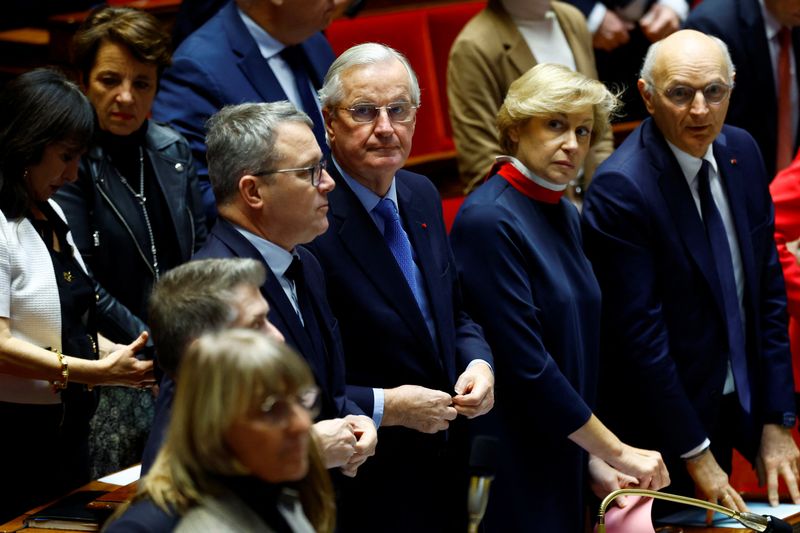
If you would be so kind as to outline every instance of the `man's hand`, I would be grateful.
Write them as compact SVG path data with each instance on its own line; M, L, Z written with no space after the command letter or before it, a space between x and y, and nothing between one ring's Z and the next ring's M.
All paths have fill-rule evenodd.
M452 398L452 402L458 414L471 418L485 414L492 409L494 402L494 375L488 364L476 363L462 373L458 379L454 388L457 395Z
M602 50L609 52L622 45L628 42L630 38L629 32L634 28L633 24L620 18L616 13L608 9L600 25L593 35L593 47Z
M312 426L312 432L320 449L325 466L329 469L346 465L356 451L357 438L351 425L346 419L340 418L335 419L323 420L316 423Z
M384 413L382 421L382 426L402 426L426 433L434 433L447 429L450 421L456 419L457 411L452 405L452 398L448 394L441 391L414 385L403 385L395 388L384 390Z
M377 435L377 430L373 421L369 417L362 415L347 415L344 420L348 422L357 440L355 447L355 451L346 464L341 467L341 472L348 477L354 477L359 467L370 457L374 455L378 440Z
M709 449L696 458L685 460L686 467L696 486L708 501L712 503L718 503L726 507L743 512L747 510L744 502L740 495L729 483L728 476L720 467ZM706 520L709 525L713 516L713 511L708 511Z
M779 484L779 475L784 479L794 504L800 504L800 492L798 488L798 460L800 460L800 454L789 430L776 424L765 424L763 428L760 448L756 463L759 485L763 486L766 481L770 506L777 506L779 502L778 488Z
M644 34L651 42L655 42L664 38L677 31L680 27L681 22L677 13L670 7L656 3L651 8L638 22Z
M633 485L636 486L638 483L637 479L621 472L612 467L601 459L593 455L590 455L588 467L591 491L601 500L613 491ZM626 506L626 496L619 496L613 501L621 508Z

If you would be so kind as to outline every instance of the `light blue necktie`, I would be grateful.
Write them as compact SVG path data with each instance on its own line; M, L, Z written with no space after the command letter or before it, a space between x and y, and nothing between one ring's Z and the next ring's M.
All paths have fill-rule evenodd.
M417 302L420 303L420 297L414 275L414 265L412 248L408 237L402 226L397 208L393 201L388 198L383 198L373 210L384 222L384 237L404 276Z

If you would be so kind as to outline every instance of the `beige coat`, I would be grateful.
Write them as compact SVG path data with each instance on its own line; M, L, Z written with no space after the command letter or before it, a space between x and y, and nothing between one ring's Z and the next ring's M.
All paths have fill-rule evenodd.
M537 64L537 60L508 14L503 9L498 0L490 0L488 7L468 22L454 42L450 54L447 76L449 108L461 180L468 192L483 180L494 161L494 157L501 154L495 122L497 114L511 83L528 70ZM574 7L563 2L553 1L552 8L572 51L578 71L597 80L597 74L591 38L582 13ZM613 152L613 139L610 127L606 135L591 148L584 165L585 181L587 185L596 167Z

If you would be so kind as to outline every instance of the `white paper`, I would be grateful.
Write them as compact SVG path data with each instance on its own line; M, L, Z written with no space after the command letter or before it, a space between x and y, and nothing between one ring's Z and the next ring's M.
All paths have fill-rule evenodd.
M97 481L123 486L127 485L139 479L141 475L141 464L138 464L129 468L101 478Z

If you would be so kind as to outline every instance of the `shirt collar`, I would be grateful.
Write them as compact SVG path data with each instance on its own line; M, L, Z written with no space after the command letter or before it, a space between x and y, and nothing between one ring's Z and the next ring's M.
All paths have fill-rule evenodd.
M373 210L382 199L382 198L350 176L344 171L332 155L333 161L337 169L347 184L354 193L360 202L364 207L368 213L372 213ZM391 199L397 208L399 214L399 205L397 200L396 181L394 176L389 189L384 197Z
M232 224L236 230L250 242L257 250L269 267L272 272L277 276L284 276L286 271L292 263L294 255L277 245L237 225Z
M496 163L510 162L516 169L526 177L541 187L553 191L564 191L567 187L568 184L556 184L546 180L533 173L521 162L516 157L504 155L496 157Z
M263 28L241 10L237 6L237 11L242 21L250 34L256 43L262 56L266 59L268 59L280 53L286 46L266 32Z
M763 17L767 40L772 40L776 37L782 26L767 9L764 3L764 0L758 0Z
M698 173L702 165L703 160L707 160L715 173L718 172L716 160L713 155L713 145L709 145L707 151L702 158L698 158L687 153L681 150L667 140L668 146L676 158L685 178L691 187L695 190L695 184Z

